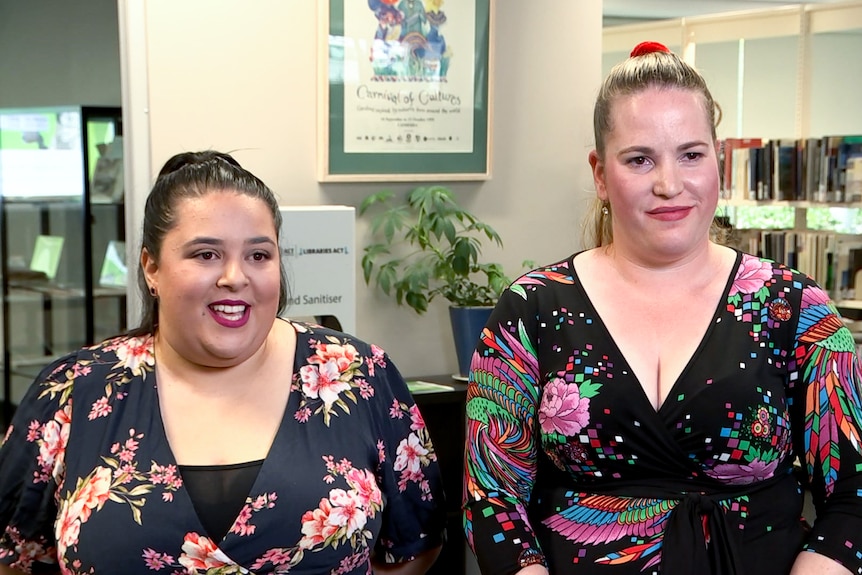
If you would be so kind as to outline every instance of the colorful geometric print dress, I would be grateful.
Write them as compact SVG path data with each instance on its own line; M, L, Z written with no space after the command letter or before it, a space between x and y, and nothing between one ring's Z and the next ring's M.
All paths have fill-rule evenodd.
M369 574L371 553L395 562L442 544L445 515L440 473L424 422L396 368L380 348L320 327L293 322L298 338L290 392L284 416L272 446L232 527L222 540L211 540L200 522L167 441L158 403L153 338L117 338L64 358L45 370L19 406L0 453L0 562L34 573L153 575L158 574Z
M854 573L862 573L862 465L860 434L860 370L853 338L825 294L810 278L776 263L739 253L723 298L702 341L659 410L654 409L581 286L571 259L523 275L503 294L484 331L473 359L467 399L467 444L464 510L466 533L484 575L509 575L528 565L546 561L552 575L695 574L786 575L800 550L815 551L838 561ZM817 508L817 519L811 528L801 518L803 495L797 479L807 477ZM802 469L793 471L797 455Z

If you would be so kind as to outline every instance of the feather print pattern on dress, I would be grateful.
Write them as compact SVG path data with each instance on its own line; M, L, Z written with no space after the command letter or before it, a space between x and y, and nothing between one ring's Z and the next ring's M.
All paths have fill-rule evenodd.
M569 540L582 544L596 545L617 541L624 537L639 538L634 544L602 558L595 563L613 565L632 561L655 554L644 566L644 569L657 563L661 557L656 552L660 549L664 523L677 502L667 500L570 493L570 506L545 520L544 524Z
M531 478L526 463L536 456L525 430L532 428L535 415L532 406L536 400L536 369L535 354L529 341L518 340L505 331L501 337L495 339L490 330L484 329L481 339L499 353L495 357L474 357L471 372L472 382L466 404L470 437L481 437L483 441L471 442L467 449L475 450L468 462L482 462L482 468L471 468L467 476L466 492L477 496L488 495L479 485L496 485L504 492L520 494ZM512 465L519 460L525 465ZM478 484L475 478L482 478Z
M811 346L798 351L805 356L798 358L809 367L802 375L807 386L807 401L809 408L805 423L806 442L811 446L805 457L809 475L813 474L813 468L819 460L827 493L831 493L840 468L840 463L838 442L841 436L845 437L858 453L862 453L862 442L859 435L858 425L862 422L862 412L858 385L862 382L855 358L855 343L852 335L835 313L826 293L818 289L810 289L803 297L797 336L799 342ZM855 385L842 385L841 382L855 382Z

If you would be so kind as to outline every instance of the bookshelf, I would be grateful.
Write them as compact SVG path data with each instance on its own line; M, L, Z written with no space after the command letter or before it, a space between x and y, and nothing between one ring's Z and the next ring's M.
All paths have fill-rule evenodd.
M125 215L123 196L122 125L120 108L62 106L46 108L0 109L0 288L2 292L2 398L2 422L7 423L15 406L40 370L56 357L124 330L126 318L126 290L118 272L124 259Z

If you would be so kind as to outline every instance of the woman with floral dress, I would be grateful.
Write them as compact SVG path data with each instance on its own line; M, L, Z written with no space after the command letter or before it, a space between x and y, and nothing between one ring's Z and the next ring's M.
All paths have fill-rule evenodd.
M715 104L701 75L660 44L644 43L612 70L599 91L594 114L596 148L589 156L597 192L595 247L523 275L504 293L484 330L472 362L467 400L467 440L464 512L467 536L484 575L602 574L729 575L845 574L862 572L862 414L860 403L860 369L853 338L826 294L810 277L777 263L736 251L712 240L719 185ZM802 520L803 481L810 489L818 511L813 526Z
M146 202L139 277L144 303L140 328L56 360L42 372L18 407L0 452L0 573L128 574L311 573L352 574L380 573L421 574L431 565L441 547L445 520L439 470L427 430L400 374L382 349L333 330L278 318L288 299L278 244L282 218L271 190L227 154L209 151L176 155L165 164Z

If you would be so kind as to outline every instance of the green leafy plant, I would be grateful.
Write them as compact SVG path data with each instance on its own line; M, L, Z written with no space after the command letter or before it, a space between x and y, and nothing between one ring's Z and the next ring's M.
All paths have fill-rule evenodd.
M364 278L367 284L373 283L400 305L407 305L420 314L424 313L433 299L440 295L455 306L486 306L495 304L500 294L510 282L499 263L480 263L481 248L484 241L490 241L502 247L501 238L495 230L458 204L451 190L444 186L431 185L416 187L408 193L404 203L397 203L391 191L379 191L365 198L359 209L360 216L373 213L371 224L372 243L365 247L362 262Z

